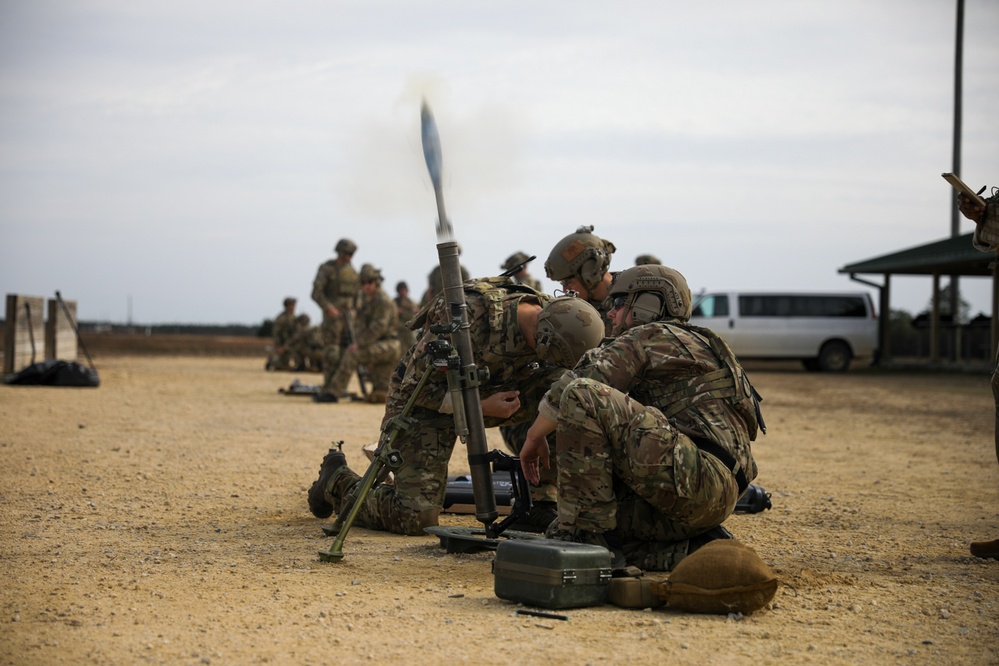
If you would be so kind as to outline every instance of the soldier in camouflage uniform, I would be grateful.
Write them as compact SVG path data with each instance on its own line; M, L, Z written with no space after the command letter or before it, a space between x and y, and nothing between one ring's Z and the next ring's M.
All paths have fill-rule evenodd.
M319 306L323 314L321 329L324 345L323 362L325 384L329 382L339 363L343 348L348 340L349 334L348 320L353 316L360 288L359 276L351 264L351 259L357 248L353 241L345 238L339 240L334 249L338 256L326 262L319 267L313 286L312 298Z
M973 247L984 252L992 252L999 256L999 190L993 188L991 196L985 200L985 206L980 206L964 195L958 195L958 206L963 215L977 224L973 236ZM977 557L987 559L999 559L999 538L989 541L971 542L970 553ZM996 411L995 444L997 460L999 460L999 355L997 355L996 367L992 376L991 386L995 401Z
M399 281L396 286L397 296L393 299L397 310L399 321L398 333L401 349L405 351L409 349L416 341L415 332L407 326L407 322L417 315L419 308L409 296L409 291L408 284L404 281Z
M552 299L501 278L468 281L464 284L469 330L477 368L488 371L488 377L479 387L482 409L486 428L535 418L538 402L553 382L602 336L602 326L594 309L578 298ZM379 484L369 493L355 521L359 526L411 535L422 535L425 527L436 525L444 500L448 462L457 437L446 372L432 371L409 416L417 425L399 432L393 444L405 462L395 473L394 485ZM450 322L449 305L441 294L416 318L425 332L394 373L382 423L381 447L388 442L387 424L401 414L431 362L427 345L438 337L429 331L432 324ZM311 513L322 519L343 508L341 504L361 478L347 467L344 454L332 448L323 461L318 478L308 493Z
M519 265L520 267L518 271L511 276L519 284L523 284L532 288L539 292L543 291L540 281L530 275L526 267L530 259L529 255L522 252L516 252L505 260L505 262L500 267L502 271L507 272Z
M563 289L577 292L580 297L586 300L600 312L606 324L606 334L610 335L611 327L608 314L612 307L609 290L613 276L609 271L611 258L616 249L614 244L593 234L593 226L579 226L576 231L560 240L551 251L545 263L545 270L548 278L561 284Z
M283 310L274 320L272 329L273 339L273 351L267 361L265 368L269 370L287 370L292 367L292 353L288 345L297 331L295 316L296 298L288 297L283 300Z
M289 342L288 346L297 362L296 369L300 370L321 371L324 346L320 326L311 326L311 318L304 313L295 318L298 330Z
M439 265L435 265L428 275L428 287L421 298L420 307L426 307L443 289L443 281L441 269ZM463 282L469 280L471 276L467 268L460 264L460 273ZM460 244L457 249L459 256L461 253Z
M366 397L366 401L375 404L383 404L387 397L390 376L402 354L397 332L398 328L398 315L394 302L381 287L383 279L380 271L369 264L363 264L360 274L361 288L365 297L354 324L354 341L347 346L335 371L321 393L314 395L313 400L320 402L336 402L347 395L346 386L360 364L364 366L372 383L372 390Z
M520 456L528 480L539 478L539 461L546 466L549 454L547 435L555 430L558 471L558 520L549 528L548 537L605 545L630 564L649 570L669 570L686 554L710 538L730 535L720 527L758 471L749 445L763 427L758 410L758 397L728 345L711 330L690 325L691 295L683 275L664 266L645 265L628 269L617 275L611 288L616 337L587 353L573 369L554 384L544 399Z

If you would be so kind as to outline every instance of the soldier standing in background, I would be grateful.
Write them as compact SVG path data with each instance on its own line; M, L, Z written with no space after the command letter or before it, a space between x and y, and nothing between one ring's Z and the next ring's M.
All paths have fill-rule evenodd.
M265 370L289 370L292 366L289 344L297 331L295 319L295 311L297 300L292 297L286 297L283 302L283 311L275 318L272 329L273 339L273 350L265 365Z
M407 327L406 323L418 313L419 308L409 296L409 291L408 284L404 281L399 281L396 286L396 291L397 295L394 299L399 320L398 333L401 349L404 351L409 349L415 342L415 332Z
M359 276L351 264L351 259L357 248L353 241L343 238L338 241L334 249L338 256L326 262L319 267L313 286L312 298L319 306L323 314L321 329L324 348L323 358L324 380L328 384L340 361L342 349L349 334L347 319L353 316L360 288Z
M505 272L510 270L519 265L520 269L511 276L515 282L528 286L540 292L543 291L540 281L531 276L527 270L526 266L530 258L527 254L518 251L507 258L500 268Z
M669 571L686 555L713 538L732 538L721 525L758 471L749 445L764 427L758 408L758 396L728 345L710 330L690 325L691 293L682 274L664 266L644 265L627 269L616 276L612 288L615 337L587 353L574 368L554 383L544 398L520 455L527 480L537 482L540 467L547 467L550 451L547 435L556 432L558 518L545 534L549 538L606 546L627 563L645 570Z
M387 398L390 377L402 354L398 336L398 316L395 304L381 286L383 279L380 271L369 264L363 264L360 274L360 285L365 297L354 324L354 340L346 348L335 371L325 385L322 392L312 396L315 402L336 402L347 395L346 387L360 364L365 367L372 382L372 391L364 400L374 404L383 404Z
M968 196L958 195L959 209L964 216L976 223L973 239L974 248L984 252L992 252L999 256L999 191L993 187L992 196L985 200L985 206L976 205ZM970 551L973 557L999 559L999 539L970 543ZM999 460L999 354L997 354L996 367L992 376L991 385L996 407L995 443L997 460Z
M610 335L611 324L608 315L613 306L609 296L609 290L613 275L609 271L611 257L616 249L614 244L593 234L593 226L579 226L576 231L560 240L554 247L545 263L545 270L548 278L561 284L563 290L576 292L599 311L605 322L607 335Z
M424 307L443 290L443 280L440 265L435 265L428 276L428 287L421 298L420 307ZM461 278L463 282L468 280L472 277L467 268L462 265L460 267ZM460 244L457 248L459 256L461 253Z

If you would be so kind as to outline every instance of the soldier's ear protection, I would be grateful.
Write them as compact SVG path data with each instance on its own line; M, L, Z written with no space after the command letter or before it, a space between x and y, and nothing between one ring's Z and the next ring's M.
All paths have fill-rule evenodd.
M651 292L641 292L635 296L633 304L631 305L634 321L638 324L645 324L660 320L663 316L663 299L658 295Z

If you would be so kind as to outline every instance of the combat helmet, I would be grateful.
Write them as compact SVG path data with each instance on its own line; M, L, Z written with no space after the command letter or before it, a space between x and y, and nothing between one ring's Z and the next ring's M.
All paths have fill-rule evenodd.
M367 263L362 265L359 275L360 280L362 284L374 281L380 284L384 280L380 270L374 267L373 265Z
M288 307L296 304L297 302L296 298L292 297L286 297L283 301L283 306L287 308Z
M356 254L357 246L351 239L343 238L338 241L334 249L338 254L344 254L351 255Z
M643 254L636 257L635 262L635 266L642 265L646 265L650 264L659 265L662 263L658 258L653 255L649 254Z
M665 319L690 320L692 304L692 296L684 276L674 269L660 265L641 265L626 269L615 276L610 288L610 294L616 305L631 307L636 324L642 324ZM620 298L626 299L619 303Z
M307 326L310 324L311 320L308 314L302 313L296 317L296 323L302 326Z
M592 290L598 286L609 268L611 256L616 249L613 243L592 234L593 226L579 226L575 233L566 236L557 243L550 253L545 263L546 277L559 283L576 276L587 290Z
M507 258L501 266L500 268L505 271L508 271L512 269L517 265L524 264L529 261L531 257L525 253L518 251Z
M574 296L564 296L552 300L543 307L538 319L536 337L536 351L541 358L560 367L572 368L587 350L598 346L604 335L605 328L604 323L598 311L586 301Z

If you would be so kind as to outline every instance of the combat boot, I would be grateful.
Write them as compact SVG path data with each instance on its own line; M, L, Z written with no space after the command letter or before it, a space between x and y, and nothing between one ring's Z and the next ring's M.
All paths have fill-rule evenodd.
M561 527L557 522L553 522L545 532L545 538L548 539L601 546L609 551L611 555L611 569L617 569L627 566L625 558L618 535L614 531L604 533L587 531L576 528L566 529Z
M339 448L331 448L322 461L319 476L310 489L308 495L309 508L313 515L319 518L327 518L333 513L334 507L326 498L326 492L332 478L339 469L346 466L346 457Z
M319 403L335 403L339 402L339 398L335 395L331 393L325 392L321 392L313 395L312 398L313 401Z

